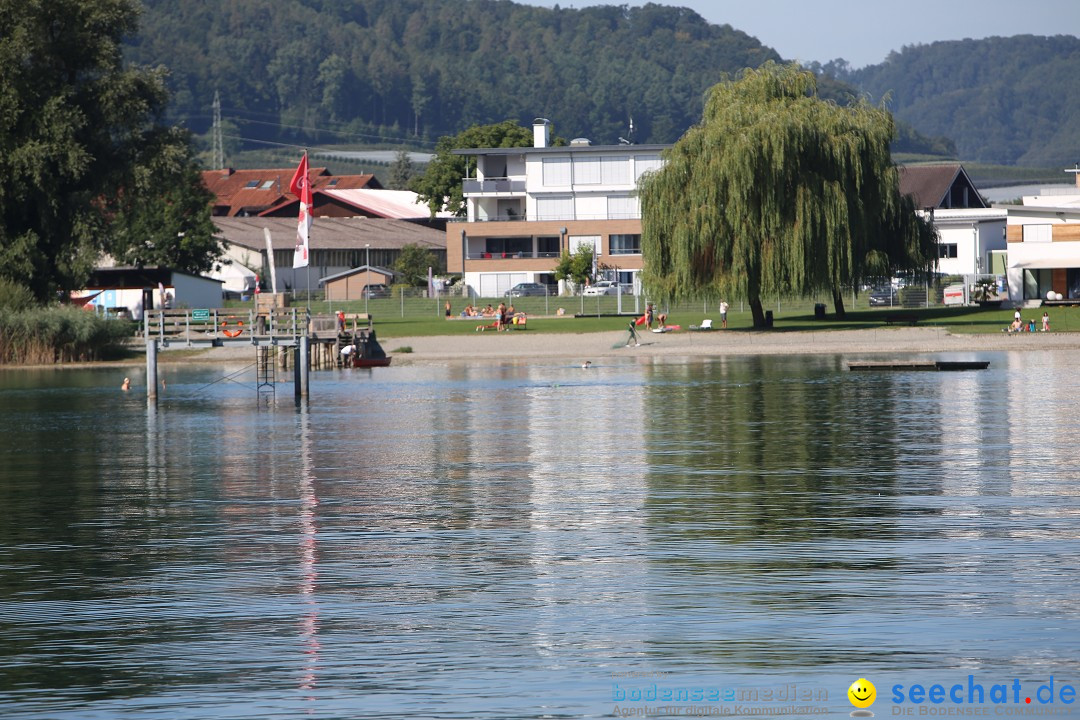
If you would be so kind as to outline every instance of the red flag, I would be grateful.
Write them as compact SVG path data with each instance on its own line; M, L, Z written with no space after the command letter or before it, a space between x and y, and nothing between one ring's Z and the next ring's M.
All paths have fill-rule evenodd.
M297 239L294 255L293 268L306 267L309 263L309 234L312 221L311 211L312 203L312 195L308 173L308 157L305 153L290 183L290 191L300 199Z

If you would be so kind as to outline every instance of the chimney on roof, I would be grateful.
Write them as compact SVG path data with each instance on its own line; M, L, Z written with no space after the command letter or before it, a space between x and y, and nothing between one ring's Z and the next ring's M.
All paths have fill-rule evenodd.
M549 120L542 118L536 118L533 122L534 148L546 148L549 144L550 124Z
M232 168L226 167L221 169L221 177L229 177L234 171Z

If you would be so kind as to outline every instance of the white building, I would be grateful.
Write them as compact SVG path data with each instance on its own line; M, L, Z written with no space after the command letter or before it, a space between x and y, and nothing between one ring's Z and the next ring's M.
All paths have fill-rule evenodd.
M950 275L1005 275L1006 228L1007 212L1004 208L964 208L960 209L937 209L931 214L925 211L918 211L921 216L930 218L938 232L938 272Z
M598 265L610 268L609 279L633 284L642 267L640 210L636 185L643 173L661 168L661 152L667 145L623 145L595 146L585 139L574 139L569 146L550 146L550 122L541 118L534 121L534 147L460 149L454 152L474 159L475 176L464 179L463 190L467 208L467 219L447 225L447 271L462 273L474 296L497 297L521 281L553 285L553 271L562 252L574 252L581 246L591 247Z
M1065 170L1075 175L1077 184L1075 189L1055 189L1043 191L1036 195L1023 197L1023 206L1002 206L1008 211L1008 275L1010 300L1015 304L1039 300L1046 302L1050 294L1063 296L1061 302L1080 302L1080 169Z

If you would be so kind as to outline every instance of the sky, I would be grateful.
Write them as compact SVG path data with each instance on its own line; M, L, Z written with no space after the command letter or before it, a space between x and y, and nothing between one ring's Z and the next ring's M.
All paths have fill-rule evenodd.
M658 4L689 7L713 24L727 24L757 38L761 43L776 50L784 59L821 63L843 57L854 69L882 62L890 51L900 51L905 45L926 44L941 40L979 39L992 36L1080 34L1080 0L902 0L885 3L878 0L705 0L662 0ZM572 0L558 3L546 0L517 0L531 5L581 8L592 5L624 5L639 6L646 3L636 0L614 0L599 2Z

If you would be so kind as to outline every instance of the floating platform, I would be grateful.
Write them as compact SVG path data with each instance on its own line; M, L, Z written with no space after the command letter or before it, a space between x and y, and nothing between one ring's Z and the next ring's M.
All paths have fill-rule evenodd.
M988 368L990 361L882 361L880 362L870 362L848 363L848 369L852 371L882 370L891 371L948 371L981 370Z

